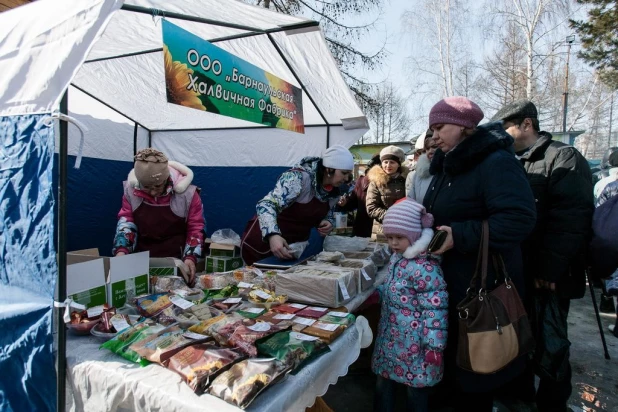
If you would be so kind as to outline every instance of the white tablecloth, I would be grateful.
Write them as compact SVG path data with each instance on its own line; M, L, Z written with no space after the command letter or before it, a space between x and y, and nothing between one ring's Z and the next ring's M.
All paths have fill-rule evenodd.
M93 337L68 336L67 345L67 394L69 410L94 412L101 411L163 411L168 412L213 411L222 412L240 410L211 395L197 396L181 379L179 375L161 366L154 364L144 367L131 363L105 349L98 349L102 342ZM337 382L338 378L347 374L348 367L358 358L361 348L369 346L372 340L372 335L365 318L359 317L355 325L349 328L330 346L331 352L324 354L305 367L295 376L290 375L261 394L249 407L249 411L281 412L286 411L303 411L314 403L316 398L326 393L328 386Z

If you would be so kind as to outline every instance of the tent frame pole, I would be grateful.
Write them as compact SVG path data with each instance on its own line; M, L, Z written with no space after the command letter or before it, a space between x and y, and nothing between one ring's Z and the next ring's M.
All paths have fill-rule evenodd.
M133 151L134 157L137 153L137 143L138 127L139 127L137 123L135 121L134 125L134 129L133 142L134 143Z
M64 302L66 298L66 281L67 267L66 263L67 243L67 195L68 187L67 183L68 167L68 123L65 121L59 121L59 130L60 134L59 147L59 181L58 204L58 245L57 249L58 253L58 297L57 301ZM64 310L61 308L57 308L57 338L58 342L57 351L57 403L56 410L59 412L65 412L66 394L66 328L64 325L63 314ZM68 116L68 87L60 103L60 112Z
M152 132L179 132L202 131L210 131L233 130L250 130L273 129L278 129L273 126L239 126L237 127L226 127L204 128L193 128L171 129L151 129ZM303 126L306 128L324 127L337 126L342 127L342 124L333 124L329 125L323 124L312 124Z

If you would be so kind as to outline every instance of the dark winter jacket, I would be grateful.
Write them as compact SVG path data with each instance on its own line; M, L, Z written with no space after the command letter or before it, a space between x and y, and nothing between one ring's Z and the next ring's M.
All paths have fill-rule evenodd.
M537 221L534 231L522 246L525 272L531 276L527 278L531 287L535 278L555 283L560 297L567 298L579 298L584 295L585 287L586 252L591 236L591 227L594 208L592 178L589 166L585 158L573 147L551 139L551 134L542 131L538 140L520 159L525 169L535 198L537 214Z
M449 294L449 341L446 354L447 379L457 379L460 386L466 392L488 391L503 385L523 370L523 360L517 361L501 371L491 375L478 375L454 367L458 335L458 317L456 306L464 298L475 268L481 235L482 220L488 219L489 223L489 241L490 253L500 253L505 261L506 267L520 294L524 295L520 244L533 230L536 219L534 199L523 168L515 156L512 148L513 140L504 130L501 123L490 123L478 127L477 131L446 154L439 149L432 160L431 173L435 175L423 202L428 212L433 214L436 226L446 225L452 228L455 247L444 254L442 266ZM494 285L495 275L491 263L488 272L488 285Z
M371 237L372 232L373 220L367 213L366 206L366 197L369 184L368 178L365 176L360 176L357 180L354 189L348 197L346 205L339 208L344 211L351 211L356 210L356 216L354 221L352 235L359 237Z
M397 177L391 177L380 167L375 167L371 168L367 175L370 183L367 191L366 204L368 215L381 224L388 208L390 207L398 200L405 197L405 186L406 178L409 172L407 167L402 166L401 171Z
M601 205L611 198L617 195L618 195L618 181L613 181L615 182L610 183L607 185L605 187L598 199L597 198L596 207L597 207Z

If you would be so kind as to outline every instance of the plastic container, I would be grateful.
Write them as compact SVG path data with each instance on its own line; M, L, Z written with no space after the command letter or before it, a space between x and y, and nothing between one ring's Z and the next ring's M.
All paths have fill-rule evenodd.
M75 335L82 336L88 335L92 332L90 331L100 322L100 318L92 321L72 324L73 323L66 323L67 328Z

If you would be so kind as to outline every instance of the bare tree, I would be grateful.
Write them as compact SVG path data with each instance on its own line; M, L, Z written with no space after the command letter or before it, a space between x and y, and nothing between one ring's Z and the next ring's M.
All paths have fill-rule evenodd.
M374 107L368 114L371 129L368 133L367 140L371 142L382 143L405 140L409 137L411 124L406 105L406 100L399 95L391 83L384 83L379 86L372 97L377 103Z
M243 0L243 1L286 14L305 17L310 16L319 22L330 50L338 65L340 70L357 99L362 104L371 106L376 103L371 100L371 91L375 88L375 84L370 83L355 74L355 69L359 69L373 71L381 65L386 55L385 45L386 38L380 50L370 51L362 50L359 44L365 36L376 33L375 24L380 16L384 0ZM350 21L362 21L357 24L350 23Z

